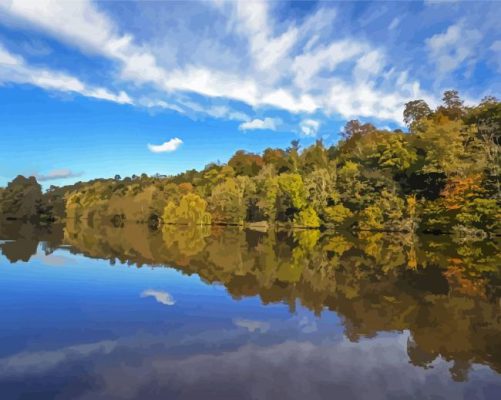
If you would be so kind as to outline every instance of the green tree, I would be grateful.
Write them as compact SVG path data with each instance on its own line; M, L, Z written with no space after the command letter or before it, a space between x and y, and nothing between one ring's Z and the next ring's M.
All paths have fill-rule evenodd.
M422 119L426 118L431 115L432 111L428 105L425 101L420 99L421 100L414 100L409 102L405 104L405 108L403 113L404 119L405 124L409 127L411 127Z
M209 199L209 209L212 215L212 220L217 223L242 224L245 218L247 209L244 200L244 192L245 188L241 181L235 178L228 178L223 182L215 186Z
M310 205L304 209L300 211L297 217L294 221L294 224L301 227L315 228L320 227L321 223L320 219L314 209Z
M338 204L334 205L325 207L324 212L324 218L326 223L330 225L336 226L340 226L344 224L347 220L353 216L353 213L346 207L342 204Z
M422 125L422 131L418 133L418 139L415 143L418 152L421 151L424 155L422 171L425 173L435 172L450 175L464 172L467 166L461 160L464 153L464 127L462 121L452 121L447 119L438 123L431 120L425 121Z
M280 209L278 210L282 220L293 220L295 215L307 204L306 197L306 193L301 175L294 173L286 173L278 176Z
M442 100L443 100L444 106L439 107L438 112L445 115L453 120L457 120L461 118L464 114L465 110L463 105L463 101L461 99L457 90L449 90L444 92Z
M177 205L170 201L165 207L162 220L163 219L164 223L169 224L194 225L206 225L211 223L211 215L206 211L207 207L207 202L195 193L188 193L182 197L178 205Z
M347 161L342 167L337 170L337 188L343 202L346 205L353 210L359 210L364 204L363 194L366 188L366 184L362 178L361 173L361 165L351 161Z
M9 185L1 192L0 207L0 217L7 219L39 219L45 211L42 204L42 194L41 187L33 176L27 178L20 175L7 184Z

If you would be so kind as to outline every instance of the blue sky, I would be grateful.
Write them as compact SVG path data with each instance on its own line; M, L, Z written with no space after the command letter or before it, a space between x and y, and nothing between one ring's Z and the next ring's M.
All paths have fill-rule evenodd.
M328 144L336 142L341 128L347 120L357 118L383 127L401 127L403 104L419 97L436 106L444 89L457 88L468 104L488 95L499 95L501 87L501 8L498 2L421 1L375 2L198 1L124 2L0 0L0 186L19 174L36 175L46 187L99 177L148 173L174 174L190 168L200 168L212 161L226 161L236 149L260 151L267 147L285 147L294 138L306 146L321 137Z

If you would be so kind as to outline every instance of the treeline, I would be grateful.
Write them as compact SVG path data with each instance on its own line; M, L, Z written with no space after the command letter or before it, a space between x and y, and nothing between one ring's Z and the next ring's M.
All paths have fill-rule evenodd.
M293 141L288 149L267 148L261 155L238 150L226 164L209 164L202 171L190 170L176 176L138 176L110 179L100 179L61 188L53 187L43 194L34 178L18 177L0 192L0 214L8 218L30 218L44 220L63 218L85 219L91 224L112 220L116 225L125 221L148 222L152 224L224 224L233 225L252 224L264 227L280 225L305 228L347 228L359 230L453 232L465 237L478 238L501 233L500 188L501 102L492 97L484 98L479 105L466 107L456 91L446 91L443 97L443 104L433 110L422 99L406 103L404 118L409 132L381 130L370 124L354 120L347 123L337 144L327 147L320 141L302 150L298 141Z

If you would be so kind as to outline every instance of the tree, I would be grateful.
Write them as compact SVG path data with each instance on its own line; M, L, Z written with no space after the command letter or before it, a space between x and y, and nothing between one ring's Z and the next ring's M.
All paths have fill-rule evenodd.
M445 105L448 109L455 109L462 108L464 102L460 99L459 94L457 90L449 90L444 92L443 97L442 99Z
M448 175L460 173L464 172L468 165L461 161L465 153L464 148L464 128L463 124L460 120L456 121L446 119L439 123L430 120L425 121L422 125L422 130L418 135L418 139L414 144L418 147L417 151L424 153L424 164L421 170L426 173L438 173L442 172Z
M275 171L273 165L266 165L260 172L260 173L256 178L256 189L257 201L256 205L261 212L264 218L265 218L270 222L275 222L277 214L277 200L279 192L279 187L278 178L275 174Z
M287 148L287 152L289 160L290 166L290 171L295 172L297 172L299 165L298 166L299 160L300 141L298 140L292 140L289 148Z
M499 200L501 200L501 103L494 97L490 96L483 99L478 107L474 107L469 109L464 119L466 123L473 127L473 131L474 137L470 139L468 147L468 153L471 154L472 162L478 167L482 168L485 176L484 185L489 194Z
M291 167L289 158L287 152L281 149L266 148L263 154L263 160L266 165L273 165L278 173L289 172Z
M243 224L246 214L246 205L244 201L244 187L238 179L234 178L228 178L223 182L215 186L209 199L209 208L212 215L212 220L217 223L239 224Z
M335 205L329 206L324 209L324 219L326 223L335 226L339 226L344 224L349 218L353 216L353 213L347 208L341 204L337 204Z
M294 220L294 215L307 205L306 198L306 194L303 181L301 175L294 173L286 173L278 176L278 183L280 191L279 193L281 205L279 212L280 219L290 220Z
M327 168L329 162L326 150L321 140L317 140L315 144L304 150L300 157L301 170L306 174L311 172L315 169Z
M24 220L40 218L44 211L42 207L42 194L41 187L33 176L27 178L20 175L7 184L6 188L2 191L2 195L0 201L0 217L8 219L24 219Z
M374 230L382 230L399 231L408 229L404 216L405 210L405 204L403 200L394 193L384 190L377 198L374 203L363 209L359 221L359 227L363 229Z
M304 209L300 211L297 217L294 221L294 224L301 227L315 228L320 227L321 223L320 219L314 209L310 205Z
M323 209L327 204L330 201L334 200L333 197L338 198L338 195L335 191L335 170L323 168L319 169L315 169L304 177L304 184L308 202L315 210L317 213L321 213Z
M211 222L222 224L243 224L247 222L287 222L287 226L340 226L367 229L398 230L430 230L442 232L483 232L479 237L488 236L499 229L494 222L498 215L501 198L501 160L501 104L495 97L487 97L477 106L465 107L456 90L444 92L444 104L433 110L421 99L406 103L404 118L413 134L377 129L372 125L355 120L347 122L343 132L344 139L327 150L321 140L303 149L297 139L285 150L268 148L260 155L239 150L226 163L209 163L201 172L193 169L174 176L154 175L150 177L145 174L134 178L97 179L60 188L52 187L44 194L34 178L18 177L5 188L0 188L0 214L2 218L22 218L48 221L55 217L84 220L89 224L106 223L112 220L149 222L151 227L158 227L161 216L164 223L199 225Z
M207 207L207 202L195 193L188 193L183 196L177 206L171 201L168 202L164 209L163 218L164 223L170 224L193 225L206 225L211 223L211 215L206 211Z
M354 137L359 137L371 132L375 131L376 129L372 124L368 123L363 124L357 120L351 120L346 123L343 131L341 132L341 136L346 140L350 139Z
M396 133L392 133L394 134L381 136L376 138L371 154L366 154L363 161L366 161L371 159L375 161L375 167L383 171L388 169L394 175L401 173L409 169L417 160L417 155L414 149L409 144L407 138L404 134Z
M404 119L405 124L410 127L416 122L431 115L432 111L428 105L425 101L420 99L421 100L414 100L406 103L405 108L403 113Z
M362 168L360 164L351 161L347 161L337 172L337 189L344 204L353 210L359 210L362 206L364 202L363 195L366 188L366 182L362 179L361 172Z
M472 227L489 232L501 233L501 208L494 199L475 198L465 203L461 209L456 218L459 223L465 226Z
M239 150L234 154L228 162L228 165L232 167L237 175L253 176L257 175L259 171L263 166L264 164L262 159L258 154L248 153L242 150Z
M457 120L461 118L464 114L465 110L463 105L463 101L459 97L458 91L454 90L449 90L444 92L442 100L443 100L444 106L439 107L438 111L442 114L447 116L450 120Z

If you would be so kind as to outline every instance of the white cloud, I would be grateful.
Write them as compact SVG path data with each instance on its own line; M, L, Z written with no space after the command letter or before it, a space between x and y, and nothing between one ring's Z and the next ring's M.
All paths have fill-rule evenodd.
M317 135L320 124L318 121L310 119L305 119L307 120L302 121L300 125L301 134L305 136L308 136L313 137Z
M378 50L372 50L362 55L357 61L354 72L354 76L356 80L365 80L372 76L379 75L383 68L384 68L385 62L383 54Z
M33 85L44 89L57 91L77 93L84 96L110 101L122 104L133 104L132 99L123 91L116 93L111 92L105 88L88 86L78 79L70 75L56 71L27 65L22 57L9 53L0 43L0 83L16 83Z
M245 35L249 43L251 56L258 70L269 70L272 68L289 53L297 38L298 31L293 27L278 36L274 36L272 30L272 24L269 17L269 8L270 4L264 1L240 1L234 3L235 10L234 15L236 20L235 24L237 31Z
M336 113L346 118L356 116L372 117L400 121L403 104L412 98L408 87L420 88L418 83L406 80L402 85L379 74L389 67L381 52L367 41L350 37L329 39L325 32L332 31L336 12L331 7L321 8L301 22L274 20L272 11L276 4L262 1L244 2L222 2L197 4L197 7L212 7L206 11L215 12L228 24L210 28L216 35L209 37L204 29L197 33L197 26L189 30L189 37L176 38L177 30L170 30L169 47L156 46L154 42L165 42L161 37L139 43L132 33L120 28L97 4L86 0L63 2L52 0L42 0L35 2L14 0L0 4L8 18L41 30L85 52L104 56L118 65L116 78L124 84L134 83L135 90L152 91L153 96L143 95L137 104L170 109L188 114L195 112L212 116L251 123L250 117L236 110L227 110L217 105L202 106L201 112L171 100L177 94L197 94L216 101L224 99L245 103L255 109L273 107L293 113L307 114L322 110L329 114ZM38 77L40 85L50 88L63 86L90 96L123 103L133 103L125 92L111 93L104 90L82 88L77 80L67 80L60 76L45 76ZM357 99L353 101L350 97L360 87L366 88L371 100ZM240 63L222 63L221 59L241 60ZM372 100L379 97L385 98L384 105ZM388 106L396 106L397 110L389 111ZM208 53L204 48L218 49ZM418 90L419 97L424 97L422 91ZM342 87L347 93L337 92Z
M239 121L249 121L250 117L243 112L234 110L226 105L203 105L198 103L194 101L186 100L178 100L178 102L181 106L185 108L182 112L187 113L191 111L209 116L215 118L222 118L230 120Z
M482 38L482 34L477 29L468 29L462 21L454 25L449 26L445 32L434 35L426 41L431 60L436 66L439 73L442 74L453 72L465 63L476 64L476 48Z
M159 303L170 306L175 304L175 302L171 295L167 292L153 289L146 289L148 290L144 290L141 294L140 297L144 298L147 297L152 297Z
M146 98L141 100L140 99L139 105L140 104L148 108L159 108L172 110L182 114L186 113L185 112L185 110L178 105L170 102L167 102L163 100L155 100Z
M55 169L51 171L46 174L35 174L36 179L39 181L47 181L59 179L65 179L69 178L78 177L82 175L82 172L76 173L67 168L61 168L59 169Z
M282 89L278 89L267 94L262 98L261 102L266 105L269 105L295 113L301 112L305 112L310 113L315 111L320 106L311 95L301 95L300 97L296 97L287 90Z
M228 72L213 71L208 68L189 66L188 67L171 72L167 78L156 81L165 91L188 91L210 97L223 97L244 102L251 105L258 105L258 89L255 82L249 79L241 78Z
M329 72L334 70L337 66L352 59L356 56L361 54L366 50L365 46L358 42L350 40L343 40L332 43L327 46L321 46L310 52L306 52L296 56L293 62L292 67L295 82L299 88L307 89L311 84L312 79L317 76L320 72L325 71Z
M271 118L265 118L263 119L254 119L240 124L239 129L242 130L276 130L281 121L279 119Z
M17 0L9 0L0 2L0 7L13 18L19 19L19 23L28 22L48 32L69 43L74 44L86 51L96 53L111 53L119 49L127 44L127 36L118 37L113 23L88 0L77 0L69 2L63 2L56 0L39 0L35 1Z
M147 146L150 151L156 153L171 152L175 151L180 147L183 142L182 140L176 137L175 137L163 143L164 144L156 145L148 144Z
M21 58L12 54L8 52L0 45L0 67L1 65L8 66L17 66L22 65L23 62Z

